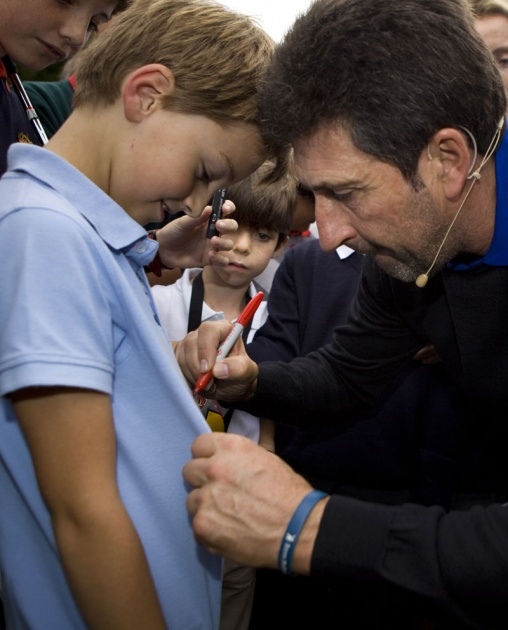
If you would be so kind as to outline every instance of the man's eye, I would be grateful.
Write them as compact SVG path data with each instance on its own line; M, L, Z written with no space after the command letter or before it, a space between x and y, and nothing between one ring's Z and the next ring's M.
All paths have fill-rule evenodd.
M333 195L334 199L340 202L346 202L351 198L352 194L350 191L348 192L334 192Z

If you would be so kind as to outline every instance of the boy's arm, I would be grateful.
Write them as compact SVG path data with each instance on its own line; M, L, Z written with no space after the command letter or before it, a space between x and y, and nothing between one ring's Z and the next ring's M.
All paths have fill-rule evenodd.
M35 388L18 391L12 396L13 405L31 453L41 493L50 513L56 541L69 584L81 612L89 628L114 628L118 630L125 628L162 629L165 625L150 571L139 537L120 497L116 481L116 444L110 399L108 395L94 391L70 388Z

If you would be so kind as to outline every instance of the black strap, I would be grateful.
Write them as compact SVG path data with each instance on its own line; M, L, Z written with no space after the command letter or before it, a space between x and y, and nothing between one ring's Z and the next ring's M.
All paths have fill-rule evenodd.
M197 329L201 323L202 319L202 312L204 297L204 285L201 271L192 281L191 299L190 303L187 333ZM245 327L241 337L246 344L251 327L252 319ZM248 302L251 298L247 290L246 297Z
M202 320L202 313L204 298L204 285L201 271L194 278L192 284L191 297L188 321L188 333L198 328ZM227 431L234 409L231 408L226 410L223 419L226 432ZM249 321L242 334L242 338L245 344L246 343L251 327L251 321ZM248 301L251 299L248 290L246 296Z

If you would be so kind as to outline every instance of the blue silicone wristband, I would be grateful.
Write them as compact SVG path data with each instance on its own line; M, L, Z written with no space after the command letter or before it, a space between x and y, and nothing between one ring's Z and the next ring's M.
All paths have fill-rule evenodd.
M291 565L293 552L302 529L310 513L318 501L327 496L327 493L317 490L311 490L303 499L295 511L289 523L281 543L278 558L278 567L282 573L292 575Z

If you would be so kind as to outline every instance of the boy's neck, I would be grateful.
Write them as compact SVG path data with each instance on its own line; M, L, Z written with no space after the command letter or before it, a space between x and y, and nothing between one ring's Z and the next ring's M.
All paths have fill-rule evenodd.
M107 194L110 194L109 187L110 167L109 144L109 117L105 115L106 110L101 108L92 111L83 109L72 111L70 116L50 140L45 147L64 159L80 171ZM104 119L104 125L98 122L99 117Z
M250 283L235 286L227 285L215 274L215 270L210 266L203 268L204 299L205 303L214 311L223 311L227 320L232 321L238 317L247 303L246 295L249 289Z

